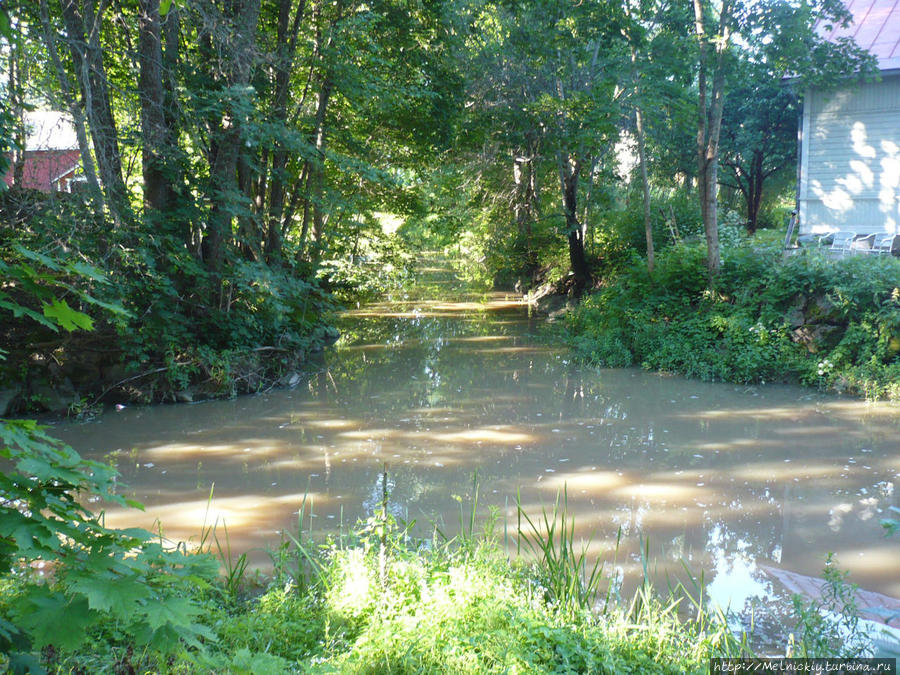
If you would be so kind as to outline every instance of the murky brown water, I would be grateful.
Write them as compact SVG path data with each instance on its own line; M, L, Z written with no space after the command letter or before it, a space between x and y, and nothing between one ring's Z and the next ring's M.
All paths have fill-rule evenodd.
M265 561L264 548L277 546L282 529L296 530L298 506L308 494L306 530L336 530L370 514L379 493L379 473L386 464L393 487L391 506L400 516L454 530L459 518L460 498L467 509L476 469L484 514L490 504L501 508L498 529L514 527L517 489L528 511L537 515L567 485L569 509L593 549L612 560L618 530L623 534L615 564L627 573L639 570L641 542L646 542L657 575L682 572L682 562L708 582L710 593L737 608L750 595L771 593L772 579L761 571L765 566L818 576L830 551L861 587L900 597L900 540L885 539L878 521L897 500L895 488L900 472L900 408L829 397L796 387L707 384L632 370L588 370L571 363L566 349L537 338L540 322L528 319L525 309L494 295L489 302L404 301L364 307L343 317L343 340L325 355L325 370L293 390L204 404L125 409L88 424L63 425L55 431L87 457L115 459L130 495L146 504L146 513L110 510L108 524L151 527L157 519L170 539L196 541L203 523L225 522L233 550L256 549L254 561ZM214 483L214 498L207 514L207 498Z

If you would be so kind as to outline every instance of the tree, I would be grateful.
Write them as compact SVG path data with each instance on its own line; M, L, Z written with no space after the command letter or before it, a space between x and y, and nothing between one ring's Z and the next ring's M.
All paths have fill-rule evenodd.
M129 210L128 197L123 177L118 131L113 113L101 36L104 16L109 4L104 0L61 0L61 12L65 27L65 40L69 48L73 71L80 91L93 145L94 154L108 205L115 219L121 221L126 218Z
M781 173L793 174L796 168L796 139L799 108L799 100L792 87L773 80L766 74L761 78L753 79L749 73L742 83L736 87L723 117L720 161L726 173L718 179L720 184L739 191L745 203L748 233L753 234L757 228L760 209L765 193L765 187L773 177Z
M762 3L745 0L724 0L716 12L702 0L694 0L695 32L697 39L697 90L698 94L697 123L698 190L708 249L708 268L712 282L719 268L716 193L718 178L719 143L727 91L735 86L733 77L743 71L736 68L735 35L740 35L742 45L740 57L762 69L772 81L778 81L793 74L802 86L827 83L829 87L838 86L843 79L870 73L874 62L850 40L844 39L834 43L826 41L814 29L819 22L847 23L851 16L840 0L818 0L798 5L784 0ZM717 27L711 34L710 25Z
M656 146L657 155L667 152L678 145L672 141L677 136L676 126L662 111L677 111L687 107L684 92L690 85L690 72L683 54L687 37L682 6L647 0L637 0L627 6L629 17L633 19L629 37L631 48L631 82L634 89L629 108L633 114L633 128L638 150L638 167L640 175L648 271L652 274L654 267L654 245L652 227L649 139L647 117L650 121L649 126L664 129L665 142ZM653 163L661 164L658 155Z
M617 123L627 91L618 84L627 65L627 42L622 32L628 21L620 6L583 3L573 6L553 0L535 0L508 6L503 3L483 5L479 19L486 30L471 40L472 52L471 94L473 113L481 117L491 143L509 158L513 220L530 241L530 224L538 213L541 166L552 167L559 190L557 197L576 295L580 295L592 279L585 252L586 226L580 213L580 201L585 195L585 180L592 181L600 157L610 151L618 136Z
M734 18L732 0L723 0L716 18L710 19L711 9L704 5L704 0L693 0L695 19L695 28L698 46L697 93L697 133L696 137L698 193L707 246L707 264L711 280L717 274L720 264L717 216L717 193L718 147L725 101L727 57L730 51ZM715 32L710 34L710 24L716 27Z

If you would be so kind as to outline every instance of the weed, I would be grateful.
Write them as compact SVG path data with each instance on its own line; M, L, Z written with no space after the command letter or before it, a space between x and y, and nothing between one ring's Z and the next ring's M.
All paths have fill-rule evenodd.
M517 495L517 517L527 525L527 530L519 529L519 536L531 554L537 559L540 576L547 600L550 604L569 615L594 610L599 598L603 568L599 556L591 567L588 563L587 545L583 543L580 551L576 550L575 539L575 523L568 511L568 497L566 487L557 497L551 512L543 509L538 526L523 509L519 495Z
M805 658L843 657L848 658L860 656L867 646L867 640L858 633L859 611L856 602L857 586L846 581L849 573L838 568L832 553L828 553L823 574L825 582L822 589L821 598L808 600L799 595L793 595L792 602L798 621L796 632L790 636L789 655Z

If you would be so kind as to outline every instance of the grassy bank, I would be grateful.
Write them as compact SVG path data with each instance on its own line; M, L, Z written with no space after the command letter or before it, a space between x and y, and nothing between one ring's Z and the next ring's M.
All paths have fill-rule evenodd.
M748 239L723 249L722 269L713 291L709 290L703 245L680 245L666 250L658 259L654 274L649 274L643 261L637 258L571 313L567 326L569 338L579 354L590 363L606 367L638 365L646 369L680 374L705 380L743 383L786 381L877 399L900 400L900 260L885 256L854 256L835 260L813 249L784 259L779 246Z

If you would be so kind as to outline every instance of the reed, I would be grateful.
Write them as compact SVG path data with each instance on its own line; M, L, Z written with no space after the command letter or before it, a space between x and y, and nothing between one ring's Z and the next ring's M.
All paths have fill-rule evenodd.
M519 540L538 563L548 602L570 615L580 611L593 612L598 603L603 575L603 564L598 557L591 566L588 561L588 542L582 542L580 549L575 544L575 522L569 513L567 489L564 485L562 492L558 493L551 512L542 507L541 517L536 524L522 506L521 495L517 492L517 512Z
M249 564L247 552L243 552L235 559L233 553L226 523L222 520L223 539L219 539L218 532L219 521L218 516L211 525L207 525L211 505L213 500L215 484L213 483L210 488L199 540L199 553L213 553L213 544L215 548L214 553L219 560L224 574L224 590L229 598L235 599L239 596Z

